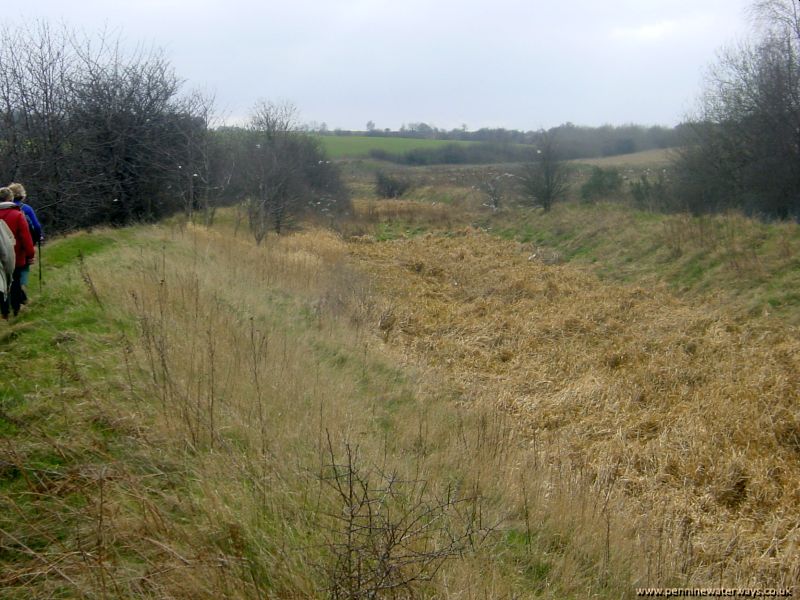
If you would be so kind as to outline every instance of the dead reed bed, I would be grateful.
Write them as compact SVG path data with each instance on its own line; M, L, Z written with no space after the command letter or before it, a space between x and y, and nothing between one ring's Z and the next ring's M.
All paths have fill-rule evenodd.
M446 375L465 405L489 405L510 414L547 468L530 477L560 502L548 503L549 510L571 515L578 528L583 527L586 503L601 498L607 525L636 547L635 570L645 582L674 577L688 585L751 585L770 587L797 585L800 572L800 346L797 329L776 320L735 318L720 308L678 300L663 289L607 284L576 268L544 262L526 245L502 241L467 227L459 232L376 243L363 240L350 245L350 253L360 261L391 302L391 321L382 337L409 363L422 362Z
M424 203L414 200L404 200L400 199L384 200L369 198L358 198L353 201L354 214L358 221L369 223L376 223L388 221L397 221L430 225L446 226L450 223L454 212L452 206L444 203Z

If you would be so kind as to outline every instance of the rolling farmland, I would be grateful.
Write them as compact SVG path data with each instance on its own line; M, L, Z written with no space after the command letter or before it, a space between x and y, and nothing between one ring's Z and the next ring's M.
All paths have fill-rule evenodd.
M436 148L452 144L461 145L469 145L481 142L470 142L443 140L419 139L392 137L364 136L321 136L320 139L324 148L330 157L335 159L346 158L359 158L368 157L371 150L381 150L389 153L398 154L419 148L425 149Z

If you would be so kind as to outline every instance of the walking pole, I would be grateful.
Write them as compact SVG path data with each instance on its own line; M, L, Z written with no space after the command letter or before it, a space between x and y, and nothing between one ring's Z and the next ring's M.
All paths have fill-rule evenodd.
M42 261L41 244L41 240L37 241L38 253L38 261L39 277L39 281L40 293L42 289Z

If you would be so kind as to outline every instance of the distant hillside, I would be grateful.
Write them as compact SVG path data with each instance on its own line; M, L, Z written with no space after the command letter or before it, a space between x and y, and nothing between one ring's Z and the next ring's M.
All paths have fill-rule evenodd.
M617 126L607 125L591 127L566 123L547 130L529 131L483 128L476 131L461 129L446 131L424 123L412 123L398 131L387 130L379 135L370 135L363 131L349 131L337 130L332 137L329 133L323 138L326 144L338 148L340 143L348 148L344 151L347 156L364 157L362 142L367 139L367 153L372 149L393 153L401 153L413 149L430 149L439 147L443 144L460 144L466 142L475 142L505 148L537 146L546 132L558 141L559 154L566 159L607 157L675 147L683 144L685 136L685 124L674 127L646 126L632 124ZM353 149L345 139L357 140ZM410 147L400 140L416 140ZM443 160L423 164L447 164ZM331 148L331 154L337 159L336 151ZM382 140L391 140L384 145ZM395 141L401 146L394 146ZM469 162L474 162L473 156Z
M346 158L364 158L369 157L371 151L376 150L394 154L400 154L417 149L433 149L455 144L463 146L468 146L480 142L466 142L446 140L420 139L393 137L361 136L321 136L321 141L325 150L330 157L335 159Z
M372 158L414 166L442 164L478 164L523 162L536 144L502 143L487 141L469 141L354 135L337 136L320 136L322 145L329 157L335 159L347 159ZM669 162L670 149L659 148L630 153L603 154L588 147L581 149L568 139L559 144L564 158L605 167L631 163L651 165L656 162L660 165Z

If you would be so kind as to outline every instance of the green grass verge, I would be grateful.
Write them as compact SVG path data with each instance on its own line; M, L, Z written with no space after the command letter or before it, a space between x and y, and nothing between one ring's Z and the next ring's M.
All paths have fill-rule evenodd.
M559 259L589 266L601 278L614 281L644 284L664 283L678 294L692 296L714 296L751 315L766 311L780 315L793 323L800 323L800 314L797 290L800 286L800 227L794 223L766 223L733 214L699 217L684 215L662 215L638 210L616 203L584 204L570 202L557 205L549 212L514 210L484 218L478 223L496 236L526 244L544 247L557 253Z
M80 234L55 241L44 247L44 284L40 287L33 277L29 291L30 301L17 318L0 326L0 370L4 375L0 384L0 434L5 442L0 449L0 580L10 597L28 597L35 593L63 595L67 587L67 577L48 578L49 558L69 547L77 553L81 538L88 549L96 541L96 501L99 488L97 470L130 456L131 438L97 399L102 398L128 402L117 378L120 356L107 350L117 346L132 326L131 320L107 310L95 300L81 274L78 255L89 256L111 246L115 241L107 235ZM32 562L42 564L40 577L16 571ZM51 569L52 576L69 568L66 564Z
M427 227L399 221L387 221L376 224L375 239L378 241L388 241L401 238L415 237L424 234L428 229Z

